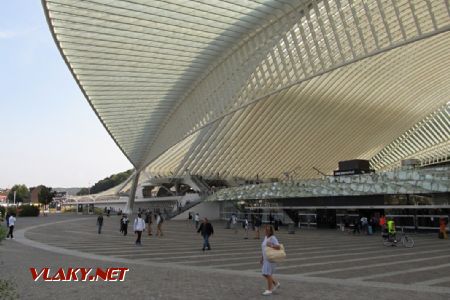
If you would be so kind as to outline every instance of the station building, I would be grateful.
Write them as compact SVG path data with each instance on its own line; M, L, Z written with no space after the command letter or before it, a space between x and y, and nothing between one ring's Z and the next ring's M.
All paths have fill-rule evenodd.
M204 1L109 1L43 0L44 11L56 45L84 96L113 140L134 166L135 172L127 182L101 195L92 196L90 201L117 202L128 212L137 211L138 203L163 201L162 198L183 196L191 189L199 195L198 205L215 207L218 217L226 218L232 210L244 211L259 210L265 216L276 212L293 221L321 226L339 223L340 217L384 213L404 216L405 224L432 226L435 216L448 214L448 164L450 156L450 7L447 0L425 1L363 1L312 0ZM334 174L340 161L368 160L371 174ZM403 160L418 160L413 166L401 166Z

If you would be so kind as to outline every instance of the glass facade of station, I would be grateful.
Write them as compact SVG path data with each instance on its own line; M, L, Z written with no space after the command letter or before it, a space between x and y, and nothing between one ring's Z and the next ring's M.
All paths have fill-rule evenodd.
M221 218L227 220L235 212L241 220L246 216L251 220L257 215L264 223L268 223L272 220L279 220L283 223L289 223L294 222L298 227L315 228L339 228L346 223L352 224L363 216L377 220L383 215L394 218L398 226L407 229L425 230L438 229L440 218L448 219L450 214L450 193L434 193L436 194L404 195L382 195L326 197L279 199L250 200L240 201L222 201L220 214Z

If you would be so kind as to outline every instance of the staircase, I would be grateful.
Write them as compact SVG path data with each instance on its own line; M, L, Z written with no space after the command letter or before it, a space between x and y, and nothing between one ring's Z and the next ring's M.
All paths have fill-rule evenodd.
M205 197L203 197L198 194L185 194L180 200L180 202L182 206L178 208L178 209L171 212L167 216L169 219L181 214L195 206L203 201Z
M199 176L195 175L188 175L183 178L185 183L187 184L201 193L204 194L208 192L209 192L210 188L206 182Z

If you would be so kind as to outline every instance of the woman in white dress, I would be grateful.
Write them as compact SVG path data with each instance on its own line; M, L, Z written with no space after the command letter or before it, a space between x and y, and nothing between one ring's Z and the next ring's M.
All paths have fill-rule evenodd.
M275 280L273 276L276 267L276 263L269 262L266 256L266 247L270 247L279 250L280 246L278 241L274 234L274 229L272 225L265 225L265 238L262 244L262 256L260 262L262 265L262 274L266 279L268 288L263 293L263 295L268 296L272 294L276 289L280 287L280 282Z

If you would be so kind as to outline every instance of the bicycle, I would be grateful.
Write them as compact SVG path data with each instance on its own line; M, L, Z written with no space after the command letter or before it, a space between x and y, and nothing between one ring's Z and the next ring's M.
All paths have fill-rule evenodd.
M391 246L393 247L400 243L406 248L410 248L414 247L414 240L404 232L402 227L400 238L401 239L397 239L397 235L396 233L392 234L383 234L383 245L388 247Z

